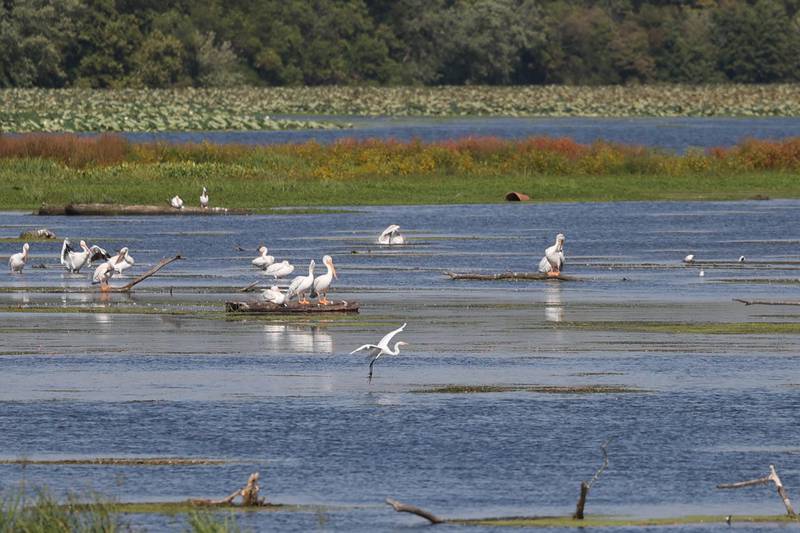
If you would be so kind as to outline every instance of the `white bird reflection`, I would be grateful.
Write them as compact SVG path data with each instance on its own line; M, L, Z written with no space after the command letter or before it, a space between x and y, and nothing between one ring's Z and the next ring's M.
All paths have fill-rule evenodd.
M299 326L280 324L264 324L265 345L271 351L282 353L308 353L333 354L333 338L328 332L316 325L306 326Z
M560 284L549 284L545 289L545 320L551 322L561 322L564 318L564 309L562 305L561 292L561 288Z

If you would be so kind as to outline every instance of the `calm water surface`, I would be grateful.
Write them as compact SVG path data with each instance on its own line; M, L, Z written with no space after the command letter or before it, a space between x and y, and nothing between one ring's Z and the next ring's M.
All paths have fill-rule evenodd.
M0 465L0 490L14 490L22 480L62 490L93 490L124 501L170 500L227 495L257 469L270 501L332 505L322 512L259 513L241 517L242 526L258 530L390 530L420 527L419 518L394 513L380 502L389 495L452 517L571 513L581 480L590 478L600 462L599 444L611 436L610 467L591 492L587 512L650 516L704 513L782 513L784 509L769 487L722 493L715 484L761 476L774 462L793 497L800 486L800 336L649 333L625 331L619 322L799 322L800 308L740 305L731 298L798 299L800 271L799 201L725 203L652 203L358 208L343 214L228 217L41 218L19 213L0 213L0 238L45 224L58 234L112 248L128 246L136 261L134 276L162 258L180 252L188 259L170 266L129 296L60 292L88 286L88 274L68 275L58 266L59 243L33 243L31 264L48 267L0 277L0 458L188 457L222 459L226 464L207 466L152 466ZM249 264L261 242L279 259L290 259L301 272L311 258L333 255L339 275L334 298L362 302L359 316L226 319L220 311L225 300L255 298L234 291L263 276ZM531 270L558 231L566 233L569 282L454 282L443 271ZM511 392L478 394L423 394L413 391L447 384L622 385L647 392L586 395ZM345 354L408 321L399 339L410 343L401 356L378 361L371 385L363 358ZM401 224L412 244L392 249L373 244L376 236L389 223ZM178 518L134 515L132 523L155 530L179 528ZM0 243L0 260L18 250L18 243ZM689 267L680 262L688 252L708 263ZM134 308L145 314L119 313Z

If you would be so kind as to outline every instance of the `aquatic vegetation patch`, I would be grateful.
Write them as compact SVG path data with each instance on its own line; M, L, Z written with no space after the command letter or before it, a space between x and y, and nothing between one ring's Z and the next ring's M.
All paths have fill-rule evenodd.
M594 384L569 386L571 385L461 385L453 384L451 385L435 386L411 390L412 393L427 394L471 394L517 392L527 392L547 394L604 394L627 393L644 393L648 390L622 385L604 385Z
M195 466L218 465L229 463L229 461L218 459L194 458L168 457L130 458L99 457L97 458L63 459L0 459L0 464L39 465L99 465L122 466Z
M561 322L560 327L601 331L620 331L649 333L708 334L800 334L800 322L708 322L704 323L698 322L687 323L671 322L620 321L616 322L608 321L593 321L589 322Z

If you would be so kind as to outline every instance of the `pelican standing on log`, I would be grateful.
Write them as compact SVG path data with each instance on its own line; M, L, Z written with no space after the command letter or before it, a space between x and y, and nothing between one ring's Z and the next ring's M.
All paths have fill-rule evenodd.
M92 284L101 284L101 290L107 290L108 282L117 270L118 265L124 261L124 259L127 255L128 249L124 246L117 255L97 267L94 272L92 279Z
M252 265L262 269L266 269L269 266L273 264L275 260L273 256L267 255L268 249L266 246L263 245L258 248L259 256L251 261Z
M368 382L371 382L373 371L373 364L383 355L399 355L401 346L407 345L408 343L401 341L395 343L393 350L389 348L389 342L399 333L403 331L407 324L405 322L401 327L387 334L376 344L366 344L350 352L351 355L359 351L366 350L370 351L368 357L370 358Z
M28 260L29 256L29 245L27 242L23 244L22 252L11 255L8 262L10 269L11 273L21 273Z
M545 256L540 260L538 269L540 273L545 273L551 277L555 277L559 276L565 262L565 257L563 252L563 248L565 237L563 234L559 233L556 237L555 245L548 247L545 251Z
M314 281L314 273L315 261L312 259L309 264L308 276L298 276L294 278L289 287L286 294L286 300L288 301L296 295L299 298L298 303L306 305L310 303L306 297L306 293L312 288Z
M126 270L134 265L135 261L129 253L128 247L124 247L119 251L117 255L109 258L108 262L112 263L115 273L122 274Z
M183 209L184 205L184 203L180 196L176 195L170 200L170 206L176 209Z
M387 227L381 234L378 238L377 242L379 244L398 245L402 245L406 243L404 236L399 233L400 226L394 224Z
M88 265L92 258L92 252L83 239L79 242L80 251L72 247L69 239L65 239L62 244L60 262L69 273L78 273L84 266Z
M325 255L323 258L323 263L327 268L326 274L315 278L313 284L312 297L317 296L319 304L326 305L331 302L327 299L327 292L334 278L338 279L335 267L331 256Z
M200 197L200 204L201 208L207 209L209 205L209 196L208 196L206 187L202 187L202 193Z
M294 270L294 266L290 264L288 260L285 260L279 263L274 263L268 266L265 271L265 274L274 276L275 279L281 278L290 275Z

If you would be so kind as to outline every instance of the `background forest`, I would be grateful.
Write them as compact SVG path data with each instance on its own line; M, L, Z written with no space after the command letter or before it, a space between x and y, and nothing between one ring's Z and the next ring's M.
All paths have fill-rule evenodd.
M0 87L220 87L236 85L295 85L574 84L590 85L659 82L694 83L764 83L797 81L800 76L800 0L600 0L0 0Z

